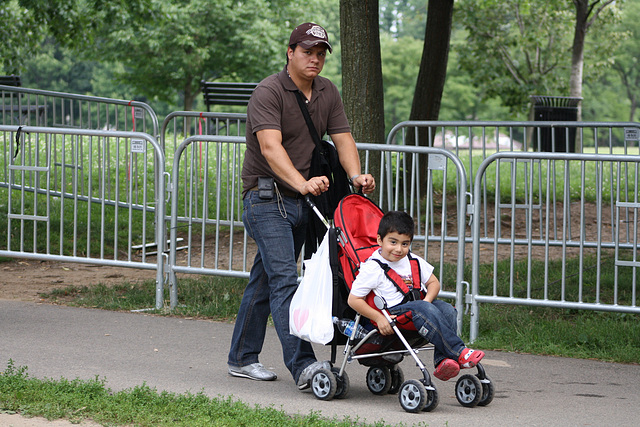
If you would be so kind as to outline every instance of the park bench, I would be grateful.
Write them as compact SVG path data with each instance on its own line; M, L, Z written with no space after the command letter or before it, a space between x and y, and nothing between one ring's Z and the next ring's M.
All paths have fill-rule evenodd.
M205 104L209 113L210 107L216 105L230 105L247 106L250 98L257 83L224 82L209 82L202 80L201 85Z
M0 78L0 85L11 86L21 86L21 80L20 76L14 75L1 75Z

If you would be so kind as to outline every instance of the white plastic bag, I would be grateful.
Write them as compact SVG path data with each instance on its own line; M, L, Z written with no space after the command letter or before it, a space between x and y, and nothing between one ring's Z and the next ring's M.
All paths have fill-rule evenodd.
M329 240L327 232L317 250L310 259L304 262L305 269L303 278L291 301L289 317L289 323L290 333L304 340L325 345L333 339L334 329L332 318L332 290L333 283L329 255Z

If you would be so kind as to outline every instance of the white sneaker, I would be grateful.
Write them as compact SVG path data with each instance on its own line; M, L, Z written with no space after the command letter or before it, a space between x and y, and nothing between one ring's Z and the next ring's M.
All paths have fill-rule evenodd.
M276 373L266 369L261 363L254 363L242 367L238 367L228 366L228 373L232 376L247 378L260 381L271 381L276 379L277 377Z

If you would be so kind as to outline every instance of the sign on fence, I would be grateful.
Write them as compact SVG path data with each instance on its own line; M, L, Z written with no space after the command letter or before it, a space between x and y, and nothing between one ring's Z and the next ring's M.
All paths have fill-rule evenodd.
M131 139L131 152L134 153L144 153L146 144L144 140L138 139Z
M625 133L625 141L639 141L640 139L640 129L636 128L626 128L624 129Z

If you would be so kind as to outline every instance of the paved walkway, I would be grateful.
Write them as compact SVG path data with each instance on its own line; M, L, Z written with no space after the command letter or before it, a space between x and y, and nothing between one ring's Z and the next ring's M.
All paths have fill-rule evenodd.
M139 313L123 313L13 301L0 300L0 369L4 370L9 359L13 359L17 366L27 366L31 377L81 379L105 378L110 389L121 390L145 383L151 387L177 393L202 391L210 396L232 396L251 405L272 406L290 413L308 414L312 410L325 416L372 422L383 420L387 423L410 425L421 422L430 426L502 426L506 425L549 426L637 426L640 422L640 366L489 351L483 363L496 388L495 400L487 407L465 408L458 404L453 392L455 381L445 383L435 380L440 399L439 407L431 413L410 414L401 409L396 395L375 396L368 391L365 380L366 368L354 361L347 369L351 385L348 397L343 400L320 401L309 391L298 391L282 362L280 346L274 330L270 328L261 361L280 375L276 382L260 382L230 377L226 370L226 357L233 325L225 323L153 316ZM412 359L407 358L401 364L406 379L421 377ZM329 347L317 346L317 356L323 359L329 359ZM421 353L423 361L431 369L431 353Z

